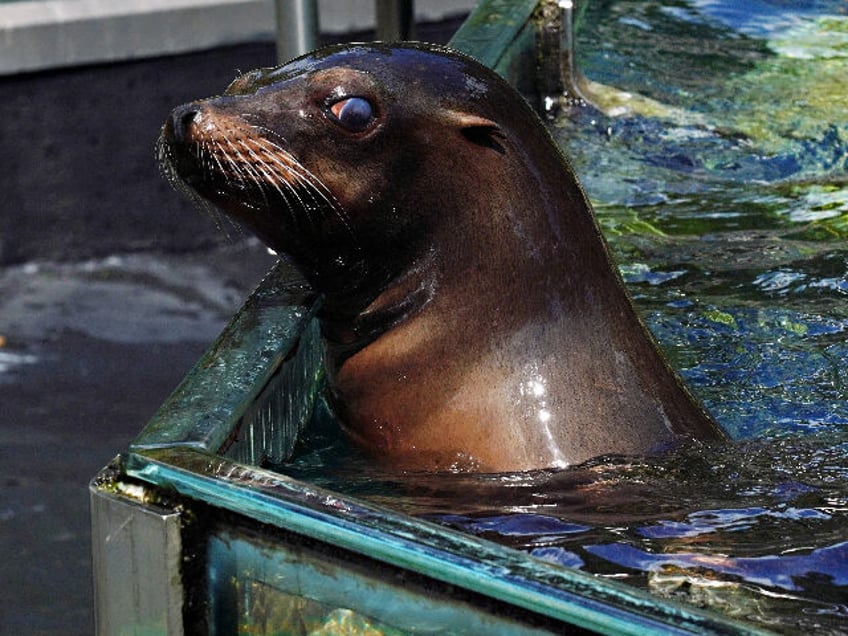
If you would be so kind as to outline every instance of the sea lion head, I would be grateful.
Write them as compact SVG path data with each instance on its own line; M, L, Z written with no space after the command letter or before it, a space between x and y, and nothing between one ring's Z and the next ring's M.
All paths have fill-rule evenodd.
M271 248L290 259L317 291L343 298L355 312L372 300L383 285L425 256L438 212L456 206L451 177L475 160L466 150L468 145L494 153L503 153L503 139L496 112L499 104L521 100L494 72L466 57L446 49L418 44L332 47L314 52L279 68L259 69L236 78L221 96L189 103L175 109L164 125L158 148L165 174L176 184L246 224Z

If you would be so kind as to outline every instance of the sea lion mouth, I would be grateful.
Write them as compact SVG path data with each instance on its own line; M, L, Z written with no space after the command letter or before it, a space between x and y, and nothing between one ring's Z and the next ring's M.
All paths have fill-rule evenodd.
M250 123L245 116L233 116L199 102L176 109L165 124L157 144L157 154L161 170L172 185L208 210L209 204L245 221L273 247L277 247L274 235L284 230L298 233L314 231L330 216L345 220L342 208L330 190L290 152L283 147L284 140L265 126Z

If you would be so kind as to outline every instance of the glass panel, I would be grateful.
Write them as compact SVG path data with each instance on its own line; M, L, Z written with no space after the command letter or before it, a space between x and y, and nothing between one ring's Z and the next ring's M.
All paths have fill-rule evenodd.
M230 529L221 532L210 540L208 554L213 634L362 634L391 636L410 633L497 634L551 634L549 630L533 628L517 618L498 615L485 599L461 594L448 586L342 552L329 546L293 544L279 537L272 541L249 531ZM475 606L472 600L482 603L483 607Z

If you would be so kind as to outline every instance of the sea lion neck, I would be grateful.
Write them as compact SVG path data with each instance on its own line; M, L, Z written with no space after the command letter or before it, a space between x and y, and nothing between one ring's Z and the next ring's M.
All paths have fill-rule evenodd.
M324 295L318 316L326 346L326 361L331 374L337 371L346 360L394 328L409 321L413 321L417 313L430 302L436 293L437 283L432 271L425 267L415 267L381 287L381 291L357 298L344 294L340 296Z

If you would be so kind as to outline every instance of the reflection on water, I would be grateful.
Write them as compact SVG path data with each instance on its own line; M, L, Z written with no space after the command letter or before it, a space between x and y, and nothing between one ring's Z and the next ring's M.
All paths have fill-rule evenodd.
M689 446L669 456L647 460L600 459L578 468L513 475L380 475L365 461L333 446L306 456L286 472L525 550L539 558L626 581L661 595L702 605L784 632L838 633L848 629L848 291L848 23L846 3L711 0L591 3L578 33L580 63L588 77L698 115L697 122L633 116L614 120L589 109L552 125L593 201L638 307L688 384L737 440L732 446Z
M848 424L848 377L841 371L848 351L848 95L843 79L848 73L848 6L844 2L740 3L699 0L691 4L619 2L590 7L580 39L583 68L593 78L702 115L701 126L644 118L611 119L589 110L556 125L556 131L595 205L635 299L679 370L712 411L736 438Z
M848 457L848 435L824 427L809 435L786 434L739 442L729 446L693 444L665 457L645 459L602 458L572 469L513 474L382 474L366 459L355 455L341 442L305 456L284 471L297 478L458 529L524 551L540 559L629 583L668 598L689 602L779 630L815 629L817 633L840 633L848 619Z

